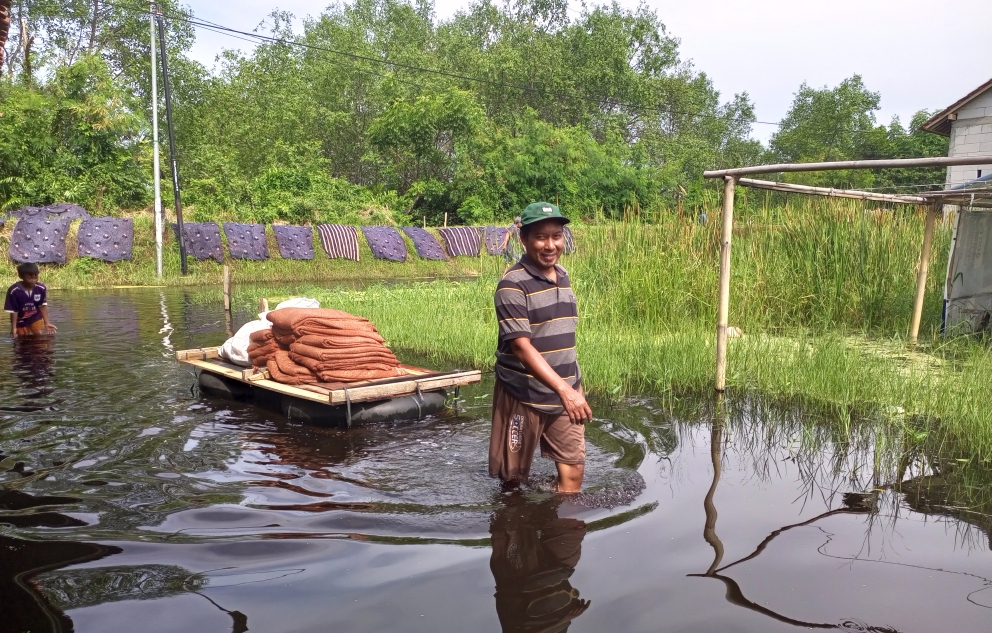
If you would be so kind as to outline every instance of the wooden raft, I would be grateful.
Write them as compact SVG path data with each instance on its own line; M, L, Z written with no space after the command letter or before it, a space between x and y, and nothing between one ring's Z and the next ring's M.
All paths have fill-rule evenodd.
M412 375L400 377L344 383L318 383L295 386L287 385L271 380L267 369L240 367L229 363L219 357L219 347L207 347L195 349L176 351L176 359L180 362L220 376L279 393L324 404L336 405L389 399L429 391L481 382L481 372L477 370L445 372L436 372L422 368L400 365Z

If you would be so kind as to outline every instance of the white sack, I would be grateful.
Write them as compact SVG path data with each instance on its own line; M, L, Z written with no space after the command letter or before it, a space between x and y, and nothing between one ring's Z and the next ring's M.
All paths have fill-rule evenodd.
M240 328L235 335L226 341L219 350L219 355L223 358L234 364L245 367L251 367L251 362L247 351L250 344L250 333L271 327L271 322L265 319L265 313L261 313L258 320L249 322ZM290 308L320 308L320 302L311 298L294 298L279 303L275 309Z

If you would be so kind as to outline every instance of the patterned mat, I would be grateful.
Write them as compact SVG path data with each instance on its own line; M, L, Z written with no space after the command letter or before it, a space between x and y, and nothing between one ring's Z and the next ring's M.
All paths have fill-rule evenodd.
M507 227L486 226L484 229L484 240L486 245L487 251L490 255L500 255L503 251L503 241L509 230Z
M313 245L313 235L311 226L299 226L273 225L273 231L275 235L281 256L285 259L306 260L312 260L315 256Z
M110 262L128 260L132 259L133 233L133 218L118 218L100 217L84 219L80 224L77 237L78 253L79 257L89 257Z
M35 218L17 220L10 241L8 252L11 259L18 263L51 263L66 264L66 238L71 221L67 219L46 220Z
M187 254L192 256L199 261L212 258L221 263L225 262L219 226L216 222L205 222L201 223L189 222L183 222L183 234ZM171 227L178 238L178 225L174 222Z
M4 219L12 218L19 219L37 219L42 220L65 219L69 221L80 219L86 219L92 217L85 209L79 205L71 203L57 203L42 207L37 207L29 206L20 208L9 213Z
M366 238L375 258L401 262L405 262L407 255L406 245L398 231L394 227L376 226L363 226L361 229Z
M228 251L233 259L253 260L257 261L269 259L269 252L266 237L264 224L248 224L225 222L223 226L228 243Z
M428 231L420 227L411 226L402 228L406 234L413 242L418 256L424 259L439 260L446 260L447 258L442 248L435 237Z

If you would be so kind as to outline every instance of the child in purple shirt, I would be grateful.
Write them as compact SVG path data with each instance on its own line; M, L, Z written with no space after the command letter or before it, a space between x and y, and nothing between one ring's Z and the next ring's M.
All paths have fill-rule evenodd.
M47 288L38 281L40 272L38 265L33 263L25 263L17 266L17 271L21 281L14 284L7 291L4 310L10 314L11 330L11 338L40 334L55 334L57 328L50 322L47 303Z

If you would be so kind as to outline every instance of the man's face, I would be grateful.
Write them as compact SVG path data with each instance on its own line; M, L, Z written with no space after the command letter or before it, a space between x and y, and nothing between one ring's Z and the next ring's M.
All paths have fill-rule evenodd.
M527 255L541 266L545 268L551 268L557 263L564 250L565 242L562 222L554 219L547 219L529 226L528 234L521 238Z
M39 279L39 275L35 274L26 274L20 276L24 286L27 288L30 288L37 284Z

